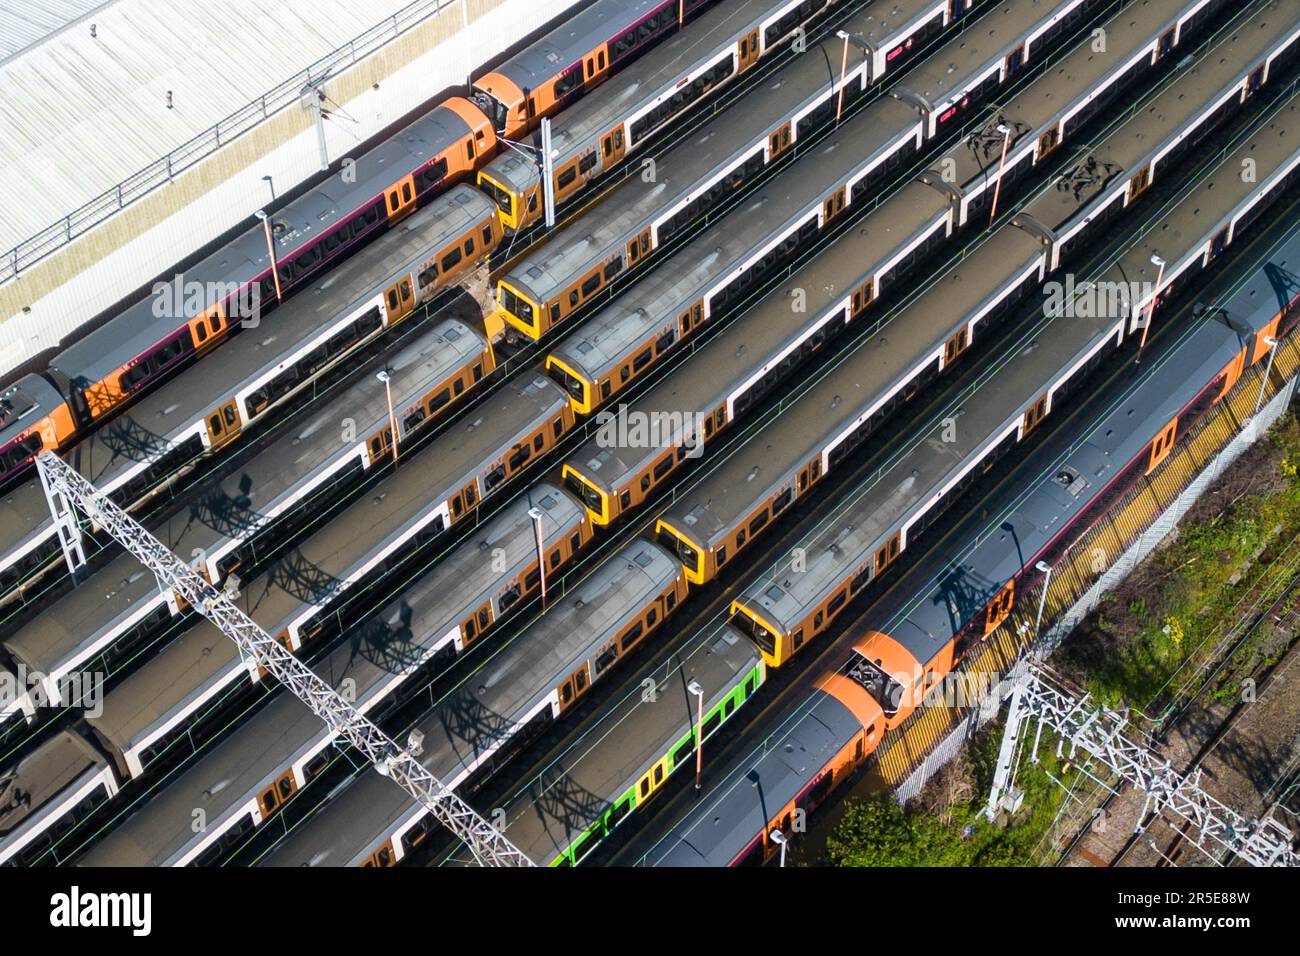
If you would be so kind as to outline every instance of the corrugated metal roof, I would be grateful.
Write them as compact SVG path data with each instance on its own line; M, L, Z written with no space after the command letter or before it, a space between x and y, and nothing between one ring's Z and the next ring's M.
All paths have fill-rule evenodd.
M0 64L0 249L9 248L59 220L325 56L411 4L411 0L370 0L363 4L340 0L163 0L0 0L0 36L13 20L17 53ZM96 37L83 17L93 9Z
M29 47L33 46L102 6L108 6L114 0L0 0L0 64Z

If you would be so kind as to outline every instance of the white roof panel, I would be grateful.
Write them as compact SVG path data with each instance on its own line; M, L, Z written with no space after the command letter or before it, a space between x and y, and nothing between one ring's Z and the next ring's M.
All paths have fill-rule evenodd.
M8 250L95 198L406 7L410 0L197 0L0 0L0 149L0 250Z

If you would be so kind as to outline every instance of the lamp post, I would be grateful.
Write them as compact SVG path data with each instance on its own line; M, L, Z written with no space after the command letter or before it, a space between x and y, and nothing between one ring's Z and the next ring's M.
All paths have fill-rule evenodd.
M271 223L270 219L264 210L259 209L254 214L263 224L267 245L277 302L282 301L282 292L280 280L278 273L278 264L274 246Z
M392 455L395 469L398 461L398 445L399 439L397 425L394 412L391 388L391 376L388 369L377 372L376 377L385 387L391 435Z
M836 36L843 41L842 57L836 113L836 125L838 126L841 120L844 95L844 82L847 64L847 57L850 35L847 31L837 29Z
M273 180L273 176L268 174L261 177L263 181L267 182L270 190L272 202L274 203L276 199L276 194Z
M786 858L788 841L783 832L779 829L774 829L769 835L769 839L774 843L780 847L780 852L779 867L784 869Z
M1011 132L1010 127L1005 124L999 123L995 129L1002 134L1003 138L998 175L995 185L995 189L991 207L989 223L991 227L995 219L1000 195L1000 187L1005 166L1005 162L1009 146Z
M547 594L547 571L544 559L544 548L543 515L540 509L536 507L530 507L528 513L533 522L535 533L537 554L539 565L540 593L543 610L545 609Z
M1255 405L1254 413L1257 414L1259 410L1263 399L1266 386L1271 374L1271 370L1275 357L1278 340L1272 337L1264 337L1264 343L1270 347L1269 356L1265 372L1260 384Z
M702 742L704 695L704 690L698 681L692 681L688 686L688 691L697 698L696 752L696 777L695 788L698 793L702 787Z
M1034 629L1033 639L1037 642L1045 607L1045 602L1054 566L1049 565L1039 560L1035 565L1036 570L1045 575L1041 589L1040 597Z
M1164 259L1157 254L1152 254L1150 262L1157 267L1158 271L1150 305L1148 309L1147 320L1143 327L1138 353L1135 364L1140 364L1142 351L1147 340L1150 327L1153 320L1154 311L1159 295L1166 263Z

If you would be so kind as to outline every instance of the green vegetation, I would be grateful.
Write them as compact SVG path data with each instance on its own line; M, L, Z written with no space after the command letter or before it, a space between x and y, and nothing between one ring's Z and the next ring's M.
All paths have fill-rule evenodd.
M1074 633L1057 654L1057 664L1108 706L1128 703L1155 719L1182 692L1218 639L1241 620L1241 606L1273 598L1289 583L1287 574L1271 582L1270 571L1276 561L1287 559L1287 550L1300 531L1300 425L1290 413L1265 438L1243 456L1180 524L1177 537L1155 553L1107 598L1097 613ZM1235 697L1241 677L1272 655L1277 636L1265 621L1217 682L1216 692L1224 701Z
M1032 865L1066 795L1044 772L1070 783L1072 776L1056 758L1053 745L1043 746L1038 767L1023 760L1015 782L1026 793L1021 809L1006 825L991 823L982 815L1002 734L1001 721L982 732L966 753L947 764L927 785L922 794L904 809L887 793L850 800L835 831L827 839L827 861L836 866L998 866Z

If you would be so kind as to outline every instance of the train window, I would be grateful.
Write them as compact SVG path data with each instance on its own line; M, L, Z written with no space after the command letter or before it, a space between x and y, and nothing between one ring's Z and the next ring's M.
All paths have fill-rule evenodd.
M650 789L650 778L647 776L640 781L639 792L642 799L646 798L648 796Z
M490 620L490 615L489 606L485 606L478 611L477 618L480 630L484 630L489 626Z
M821 628L824 621L824 615L822 611L818 610L814 617L813 627L815 631Z
M603 49L598 52L598 65L601 70L605 69L606 63L606 55Z
M671 469L673 461L673 456L669 455L664 458L655 464L653 471L654 480L658 480L668 473Z
M551 569L555 569L559 567L562 559L562 552L558 549L549 555L548 561Z
M462 380L458 379L453 382L453 393L458 396L464 391L464 384Z
M570 549L572 553L576 553L581 548L581 533L574 533L570 539Z
M736 534L736 545L738 549L744 546L747 539L747 534L746 530L742 529Z
M569 297L569 303L571 307L576 307L579 302L579 293L577 289L571 291ZM555 319L556 317L553 310L552 318Z
M553 423L552 429L555 437L560 437L563 432L563 418L557 418Z
M410 182L406 183L403 183L401 188L402 194L403 203L410 203L413 197Z
M651 361L652 355L652 350L649 347L635 357L633 361L632 366L634 372L639 372Z
M830 602L827 608L827 612L832 615L836 613L844 604L847 598L847 591L841 590Z
M793 648L798 649L801 647L804 640L804 629L801 627L795 630L792 635L793 641Z
M597 272L586 279L581 286L581 294L584 299L598 290L601 284L601 274Z
M670 329L661 335L654 344L654 349L657 354L662 354L672 346L675 340L675 336L674 331Z
M535 451L541 451L545 442L544 434L538 433L533 440L533 447Z
M573 183L577 176L577 165L571 165L559 174L557 181L558 188L563 189Z
M466 644L472 642L475 637L477 632L475 619L471 617L463 623L463 639Z
M665 612L667 613L672 611L675 607L677 597L675 591L669 591L664 599L665 603Z
M469 238L464 242L463 247L464 254L467 256L471 256L474 251L474 242L473 238Z
M467 158L472 161L475 157L475 148L473 140L466 140L466 150Z
M773 516L777 514L791 502L793 494L793 488L788 488L777 496L772 503L772 510Z
M459 247L452 250L441 258L441 269L444 274L458 264L462 258L462 254Z
M531 453L530 448L526 445L517 449L512 455L509 460L509 469L513 472L522 466L527 460Z
M491 226L489 225L482 228L482 240L484 248L489 247L492 243L493 240Z
M620 370L620 380L625 383L629 380L631 373L629 366L624 365Z
M648 473L641 477L640 482L641 491L645 492L649 490L651 486L651 475Z
M716 563L719 568L726 563L727 557L727 549L725 545L718 547L716 555Z
M604 278L606 282L612 281L622 270L622 257L618 256L607 265L604 270Z
M487 491L492 490L504 480L505 476L505 470L503 466L498 467L489 472L484 481L484 485ZM467 502L469 505L473 502Z
M567 681L562 685L560 694L562 702L566 705L572 701L573 697L573 693L571 681Z
M588 677L585 665L574 674L574 682L575 692L580 694L586 689Z
M594 668L597 675L601 674L613 663L617 660L618 652L616 641L611 640L607 645L600 649L593 663Z
M759 531L764 527L768 520L769 516L767 509L764 509L749 523L749 532L751 536Z
M625 510L630 507L631 499L631 495L630 491L624 491L620 493L620 509Z
M482 379L483 373L483 369L481 363L475 363L472 369L472 379L477 383Z
M399 307L399 302L396 290L394 289L390 289L387 294L390 311L396 312Z
M418 277L418 282L421 287L433 285L436 281L438 276L436 262L420 273Z
M585 174L595 167L597 163L597 157L594 151L586 154L579 161L578 168L580 172Z

